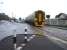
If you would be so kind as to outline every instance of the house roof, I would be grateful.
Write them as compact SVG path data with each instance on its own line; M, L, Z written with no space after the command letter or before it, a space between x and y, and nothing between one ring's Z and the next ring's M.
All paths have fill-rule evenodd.
M67 19L67 14L63 13L59 13L61 14L57 15L59 19L65 19L63 20Z

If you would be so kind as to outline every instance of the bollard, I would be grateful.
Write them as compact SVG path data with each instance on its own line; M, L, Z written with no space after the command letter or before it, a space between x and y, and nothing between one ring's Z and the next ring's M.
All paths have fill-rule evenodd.
M26 40L28 39L27 34L27 27L25 27L25 30L24 37L25 35L24 39L24 43L25 43L29 42Z

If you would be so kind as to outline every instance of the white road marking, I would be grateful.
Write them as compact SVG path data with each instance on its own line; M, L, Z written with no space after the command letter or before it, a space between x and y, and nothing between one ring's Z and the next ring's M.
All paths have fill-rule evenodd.
M22 43L24 44L21 44L21 46L17 47L16 50L20 50L27 44Z
M45 36L46 36L50 39L56 40L65 44L67 44L67 41L65 41L59 38L52 36L50 36L45 34ZM36 30L40 30L42 31L44 30L38 29ZM36 29L36 28L35 27L35 29ZM46 33L47 33L47 32L46 31Z
M14 49L16 50L16 42L14 45Z
M27 39L27 36L25 36L24 39Z
M67 44L67 41L65 41L59 38L47 35L46 36L50 39L51 39L59 41L65 44Z
M32 36L28 38L30 39L27 39L28 42L34 38L35 36L36 35L32 35Z
M21 46L25 46L27 44L24 43L22 44L21 45Z
M16 49L16 50L20 50L24 47L20 46L17 48Z
M27 45L24 43L22 44L18 47L17 46L16 50L20 50L25 46ZM32 36L28 38L30 39L27 39L28 42L34 38L35 36L36 35L32 35Z
M48 39L52 41L54 43L58 45L66 50L67 50L67 41L65 41L56 37L54 37L47 35Z

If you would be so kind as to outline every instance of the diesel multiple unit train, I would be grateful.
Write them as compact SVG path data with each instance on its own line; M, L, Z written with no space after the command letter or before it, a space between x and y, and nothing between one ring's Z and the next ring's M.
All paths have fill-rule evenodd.
M39 27L43 27L44 25L57 26L61 26L65 27L66 26L67 28L67 19L66 18L62 19L58 18L59 19L54 18L56 19L49 19L49 20L44 18L46 17L46 16L44 11L40 10L36 11L27 17L26 16L25 22L34 26ZM64 17L64 16L63 15L63 17Z
M37 27L41 27L45 25L45 12L41 10L37 10L39 11L36 11L30 15L25 19L25 22L35 26Z

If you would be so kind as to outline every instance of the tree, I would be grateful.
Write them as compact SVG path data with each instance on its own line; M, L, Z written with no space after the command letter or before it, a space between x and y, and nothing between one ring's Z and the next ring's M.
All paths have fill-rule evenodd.
M19 20L20 21L23 19L20 17Z
M4 13L0 13L0 20L9 20L10 17L7 17L9 16Z
M46 18L49 19L50 17L50 15L46 15Z

